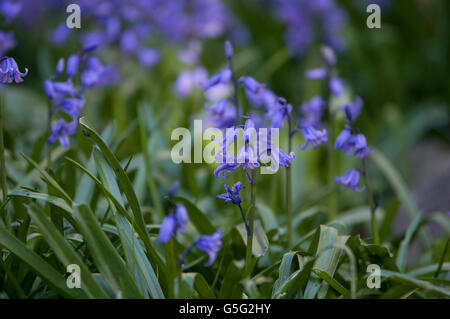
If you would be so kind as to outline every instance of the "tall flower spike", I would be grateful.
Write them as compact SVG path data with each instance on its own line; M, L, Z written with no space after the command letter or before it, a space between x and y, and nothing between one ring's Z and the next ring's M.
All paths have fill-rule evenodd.
M347 188L358 192L362 192L364 190L364 186L360 187L358 187L360 174L359 171L355 169L351 169L345 173L343 177L339 177L339 176L335 177L335 182L342 185Z
M222 246L222 242L221 239L223 235L222 231L219 229L217 229L216 232L211 235L204 235L200 236L200 237L196 243L197 248L203 251L208 254L209 259L207 263L204 264L204 266L211 266L214 262Z
M22 77L26 76L28 74L28 70L29 69L25 68L25 72L20 72L18 66L16 62L13 58L4 56L6 57L1 58L0 61L0 83L12 83L14 80L17 84L18 83L24 82L23 81Z

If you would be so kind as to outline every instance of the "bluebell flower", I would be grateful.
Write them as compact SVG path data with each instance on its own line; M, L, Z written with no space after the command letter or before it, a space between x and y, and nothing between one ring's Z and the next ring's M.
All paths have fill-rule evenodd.
M337 62L336 54L332 48L326 45L323 45L321 48L321 52L324 59L328 66L335 66L335 65Z
M355 99L355 101L345 104L342 108L344 111L349 122L353 122L356 120L360 113L362 109L363 105L363 101L358 95Z
M347 156L353 155L357 155L359 159L363 159L366 156L370 155L373 151L367 145L366 139L364 135L360 133L355 135L351 133L350 128L344 128L343 130L336 139L335 144L335 149L339 150L343 150Z
M177 204L175 207L175 212L170 214L164 218L161 224L159 234L159 241L162 243L167 243L172 236L176 236L180 232L186 232L186 225L189 219L185 206L181 204Z
M178 96L182 97L186 97L191 93L194 88L201 88L208 78L208 73L204 67L198 67L192 70L187 70L180 73L174 85L175 91Z
M239 165L240 164L234 163L224 163L215 169L214 174L216 178L221 177L225 178L229 177L224 173L233 172L234 172Z
M90 32L84 36L82 42L83 42L83 46L82 48L84 52L91 52L95 50L103 45L107 39L107 38L103 32L97 30L95 31Z
M76 122L74 121L70 123L67 123L64 119L60 118L56 123L51 126L51 134L47 141L50 144L52 144L58 139L60 143L63 147L68 147L70 144L68 135L72 135L76 133Z
M264 87L255 93L254 92L249 90L245 90L246 95L248 100L251 105L255 107L259 107L261 106L265 107L267 111L271 110L272 108L277 102L278 97L270 90L268 88Z
M287 121L286 122L290 121L290 114L292 110L292 105L286 103L286 100L283 98L278 98L277 101L265 115L266 119L271 119L271 128L277 128L282 129L283 127L283 121Z
M150 68L152 67L160 61L161 57L161 56L158 50L149 48L141 48L137 53L138 59L139 61L141 66L146 68Z
M236 119L236 110L235 106L231 104L231 102L227 99L221 99L218 101L207 110L207 115L205 127L213 127L221 129L231 127L235 123Z
M87 68L81 74L81 82L83 87L85 88L89 88L93 86L98 84L100 82L104 68L103 64L95 57L91 57L86 60Z
M67 63L67 68L66 72L69 77L73 77L74 76L78 73L79 61L80 59L78 54L74 54L69 57Z
M56 69L56 73L57 75L61 75L62 74L64 70L65 64L64 58L60 58L57 63Z
M83 97L79 98L67 98L63 100L60 107L66 114L70 115L73 119L77 119L79 117L85 101Z
M231 202L236 205L240 205L242 201L240 194L241 189L244 187L241 182L236 182L230 190L230 187L226 184L224 184L225 190L228 192L223 194L217 195L217 198L225 199L225 203Z
M335 49L342 50L346 44L340 32L346 20L346 12L339 7L337 1L329 0L277 0L270 2L275 4L277 16L286 24L285 41L294 54L301 55L316 41L326 43Z
M258 93L261 90L265 88L265 84L262 84L257 81L253 78L249 76L244 76L239 79L239 83L244 86L245 90L250 92L254 94Z
M14 80L17 84L18 83L24 82L23 81L22 77L26 76L28 74L28 70L29 69L25 68L25 72L20 72L19 68L16 62L13 58L4 56L0 60L0 83L12 83Z
M309 79L324 79L327 75L327 70L324 68L315 68L317 69L313 69L306 71L306 77Z
M218 73L215 74L204 83L203 88L205 91L212 87L217 85L220 84L227 84L231 81L232 77L232 70L229 68L227 68L222 71Z
M15 47L16 43L14 37L14 33L12 32L5 32L0 30L0 56L4 56L4 54Z
M359 159L363 159L366 156L370 155L370 154L374 151L367 146L367 142L365 136L360 133L353 136L352 139L351 143L354 150L353 155L357 155Z
M358 187L359 183L359 179L360 175L359 171L355 169L351 169L345 173L343 177L339 177L339 176L335 177L335 182L342 185L347 188L361 192L364 190L364 186L360 187Z
M132 53L136 52L139 47L140 43L139 39L137 35L134 30L127 30L122 33L120 44L121 50L125 53Z
M332 94L336 96L340 96L343 93L344 89L344 84L342 80L338 77L336 76L334 76L330 78L329 83L329 87Z
M348 127L344 128L338 136L335 141L335 149L338 150L343 150L347 153L350 149L350 147L349 140L350 140L352 136L350 128L346 128Z
M44 89L48 97L52 100L53 100L55 105L59 105L62 101L63 98L67 96L74 96L76 93L76 89L73 85L72 81L69 79L70 80L60 82L58 81L46 80L44 83Z
M9 23L18 16L22 8L22 4L18 1L3 0L0 4L0 10L3 15L4 15L6 24L7 23Z
M58 45L62 45L67 39L71 32L71 29L68 28L65 22L63 22L53 31L51 35L51 39L50 39L54 44Z
M300 127L312 127L317 128L321 124L321 120L323 112L324 102L323 98L319 96L316 96L309 100L303 103L300 107L300 117L298 122Z
M228 60L231 60L233 56L233 48L231 42L227 40L228 41L225 41L224 47L225 51L225 55Z
M206 266L211 266L214 262L222 246L222 241L221 241L223 234L221 230L217 228L216 232L211 235L204 235L200 236L200 237L196 243L197 248L203 251L208 254L209 259L207 263L203 264Z
M320 145L326 142L327 140L327 130L325 129L320 130L316 129L313 127L305 127L301 129L305 139L305 143L304 147L298 146L301 150L305 150L308 146L310 143L312 147L314 149L315 149Z

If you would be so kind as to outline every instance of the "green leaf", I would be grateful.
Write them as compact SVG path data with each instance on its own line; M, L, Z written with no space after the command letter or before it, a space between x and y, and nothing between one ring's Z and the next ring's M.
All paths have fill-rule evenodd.
M397 255L396 262L398 267L401 272L404 272L406 268L408 248L414 234L417 230L419 226L422 219L422 218L421 214L418 214L413 220L408 227L406 232L405 237L400 244L399 249Z
M328 273L318 269L313 268L312 271L313 272L328 283L333 288L343 296L346 298L350 297L350 292L344 287L336 280L328 274Z
M135 274L135 278L138 285L145 284L144 289L142 292L146 295L148 290L153 298L162 299L164 296L155 273L145 254L142 246L135 235L132 227L126 217L116 210L115 206L111 204L114 219L115 219L120 238L127 258L127 265L129 268L130 272ZM118 204L122 202L120 191L115 179L114 174L111 169L106 163L102 155L98 150L94 150L94 156L98 171L104 187L109 190L117 200Z
M135 219L137 226L144 230L146 229L142 213L137 198L136 194L134 192L132 184L128 176L121 166L120 163L112 152L108 147L104 141L86 119L83 116L79 121L83 129L84 135L93 139L100 149L105 157L108 163L114 171L115 174L124 193L127 198ZM145 231L142 240L146 242L146 246L151 246L150 241L148 235Z
M67 202L62 199L58 197L49 195L42 193L34 192L26 190L14 190L9 193L9 196L14 197L21 197L33 199L40 200L47 202L57 207L61 208L65 218L76 228L76 223L73 217L73 210L71 206L67 204Z
M200 298L207 299L216 299L216 297L212 289L208 284L205 279L201 274L197 273L183 273L183 276L182 276L184 284L188 286L191 293L187 295L191 297L192 297L192 293L195 290L198 294ZM175 285L176 288L179 285Z
M161 202L156 185L153 174L152 164L149 151L149 139L147 135L148 128L144 119L148 117L146 115L146 108L144 104L140 104L138 108L138 119L140 136L141 146L144 158L144 163L146 172L147 182L155 210L158 214L159 219L162 220L164 217L164 213Z
M80 227L81 232L96 265L115 294L121 292L125 298L144 298L127 269L124 262L100 226L94 215L87 205L82 204L75 209L75 217Z
M387 270L381 270L381 276L387 278L394 278L402 282L410 284L418 288L423 289L429 291L435 292L444 296L449 297L450 297L450 290L445 288L440 287L432 284L426 281L418 279L413 277L408 274L404 274L391 271Z
M26 155L22 153L22 155L31 165L37 169L47 183L49 183L63 198L65 200L70 204L73 201L70 197L58 183L43 169L34 161L29 157Z
M86 298L88 297L85 292L77 289L69 289L66 283L66 279L45 261L38 255L2 227L0 227L0 245L6 248L19 258L32 269L37 274L63 296L70 298Z
M343 246L349 237L345 236L338 236L338 231L334 228L321 224L320 229L319 239L315 253L317 258L314 264L314 268L326 272L331 276L333 276L336 270L339 259L342 253L342 249L335 246L335 243ZM306 287L304 295L305 299L314 299L320 291L320 296L325 296L328 289L328 285L322 285L322 280L315 275L312 275Z
M254 224L253 234L252 249L252 254L257 257L261 257L265 254L269 247L269 242L265 232L260 221L255 219ZM245 245L247 245L247 233L244 222L236 226L236 228L244 242Z
M36 205L32 205L32 209L28 211L36 225L37 225L49 246L53 249L54 253L65 267L70 264L76 264L80 267L82 287L91 298L108 298L108 296L93 277L88 268L79 256L68 243L63 236L46 217L42 212L42 210Z
M272 299L279 295L280 286L281 288L286 282L288 280L291 273L292 263L293 259L296 254L295 252L289 252L284 254L279 268L279 274L278 278L275 282L272 291Z
M406 184L400 174L395 168L389 160L378 150L374 149L373 153L371 154L371 158L382 172L391 185L398 197L405 206L406 210L412 220L419 215L419 211L407 188ZM421 236L427 246L430 241L429 237L425 230L421 230Z

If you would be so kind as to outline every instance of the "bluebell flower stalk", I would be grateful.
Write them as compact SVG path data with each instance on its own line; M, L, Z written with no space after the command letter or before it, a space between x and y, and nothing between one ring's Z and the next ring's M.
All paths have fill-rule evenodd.
M230 190L230 187L226 184L224 184L224 188L226 189L227 193L221 194L216 196L218 197L215 198L220 198L225 200L225 203L230 202L234 204L239 208L246 228L247 234L251 234L251 231L241 205L242 201L241 197L240 196L240 191L243 187L241 182L236 182Z
M213 234L209 235L201 235L198 240L194 242L186 248L181 257L179 261L179 265L181 268L184 263L185 259L190 251L196 247L203 252L207 253L208 257L208 261L203 265L207 267L213 265L222 246L222 239L223 233L221 229L217 229Z
M254 221L256 209L256 170L252 170L251 175L251 195L249 215L248 217L250 232L247 236L246 258L246 262L244 272L244 276L249 276L253 269L252 255L252 251L254 232Z
M4 136L3 132L4 104L3 95L0 99L0 155L1 175L2 197L2 205L4 208L6 213L4 217L7 228L10 229L10 218L7 207L4 206L8 195L7 182L6 163L5 159ZM23 78L28 74L28 70L29 69L25 68L25 72L20 72L19 68L14 58L9 57L5 56L5 57L0 58L0 83L19 83L23 82L22 76Z

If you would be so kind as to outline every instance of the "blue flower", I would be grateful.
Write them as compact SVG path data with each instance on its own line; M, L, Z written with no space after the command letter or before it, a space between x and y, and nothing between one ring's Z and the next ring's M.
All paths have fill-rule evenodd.
M303 147L299 146L300 150L304 150L309 146L307 145L311 144L312 148L315 149L320 145L326 142L327 140L327 131L326 129L322 129L322 131L316 129L312 127L305 127L301 129L305 139L305 144Z
M52 132L50 136L47 140L48 144L52 144L58 139L60 143L63 147L68 147L70 144L68 134L72 135L76 133L76 122L74 121L70 123L66 123L65 119L60 118L56 123L52 125L51 130Z
M62 74L64 70L65 64L64 58L60 58L57 63L56 69L56 73L57 75L61 75Z
M20 12L22 8L22 3L13 1L5 0L0 4L0 9L1 13L5 16L6 23L10 23L13 19L17 17L17 16Z
M14 33L12 32L5 32L0 30L0 56L2 56L7 52L13 48L15 47L16 43L14 37Z
M250 92L254 94L258 93L258 92L264 88L265 88L265 84L262 84L258 82L253 78L249 76L244 76L239 79L239 83L244 86L245 90Z
M316 96L308 101L303 103L300 107L300 113L301 115L299 119L299 126L303 128L304 127L312 127L316 128L320 125L323 112L324 101L322 97Z
M176 236L178 232L186 232L186 225L189 219L185 206L178 203L175 207L175 213L170 214L164 218L161 224L159 234L159 241L162 243L166 243L170 240L171 236Z
M335 149L340 150L344 150L347 156L353 155L355 156L357 155L359 159L363 159L366 156L370 155L373 150L368 147L366 139L364 135L360 133L355 135L351 133L350 128L344 128L337 138L335 142Z
M229 68L227 68L222 71L218 73L215 74L204 83L203 88L205 91L212 87L217 85L220 84L226 84L230 82L232 78L232 70Z
M48 80L47 79L44 83L44 89L48 97L52 100L53 100L55 105L59 105L64 97L69 96L73 96L76 94L76 90L73 85L72 81L70 79L68 80L63 82L59 82Z
M339 177L339 176L335 177L335 182L342 185L347 188L361 192L364 190L364 186L362 187L358 187L360 174L358 170L354 169L351 169L345 173L343 177Z
M221 129L231 127L235 123L236 119L236 108L232 105L228 99L221 99L218 101L208 109L208 115L206 121L206 127L215 127Z
M22 77L26 76L28 74L28 70L26 67L24 73L20 72L18 66L16 62L13 58L4 56L0 60L0 83L12 83L14 80L17 84L18 83L24 82L23 81Z
M76 75L78 71L79 63L79 56L78 54L74 54L69 57L67 63L67 68L66 72L69 77L72 77Z
M239 206L242 201L242 200L240 196L240 192L243 187L241 182L236 182L233 186L231 190L228 185L224 184L225 190L226 188L227 193L221 194L216 197L219 198L224 199L226 203L231 201L234 204Z
M216 178L221 177L226 178L229 177L225 175L225 173L230 172L234 172L239 165L240 164L234 164L224 163L215 169L214 174Z
M330 78L329 83L329 87L332 94L336 96L340 96L343 93L344 89L344 84L342 80L338 77L336 76L334 76Z
M290 114L292 110L292 105L286 103L286 100L283 98L278 98L277 101L265 115L266 118L271 119L271 128L277 128L282 129L283 127L283 121L289 122L290 118Z
M140 42L138 37L135 31L133 30L127 30L123 32L120 42L120 46L123 52L126 53L133 53L137 51Z
M85 101L83 97L77 98L73 97L75 98L68 98L63 100L60 107L66 114L70 115L73 119L77 119L79 117Z
M231 42L227 40L224 45L225 53L226 58L229 60L231 60L233 56L233 48Z
M353 122L356 120L360 113L363 106L363 100L359 97L357 95L354 102L347 103L347 104L342 107L344 111L349 122Z
M327 75L327 70L324 68L315 68L317 69L313 69L306 71L306 77L309 79L322 79L326 77Z
M137 53L138 59L140 63L141 66L145 68L149 68L153 66L158 63L161 57L161 56L158 50L149 48L141 48Z
M203 251L208 254L209 259L207 263L203 264L206 266L211 266L214 262L222 246L222 242L221 239L223 235L222 231L219 229L217 229L216 232L211 235L204 235L200 236L200 237L196 243L197 248Z

